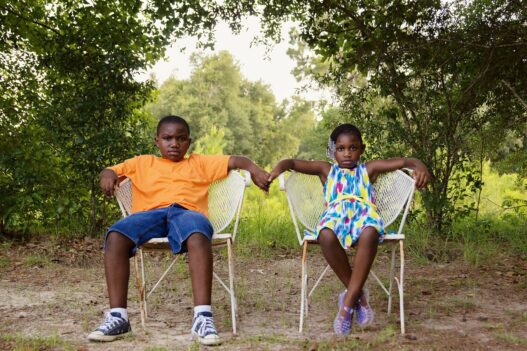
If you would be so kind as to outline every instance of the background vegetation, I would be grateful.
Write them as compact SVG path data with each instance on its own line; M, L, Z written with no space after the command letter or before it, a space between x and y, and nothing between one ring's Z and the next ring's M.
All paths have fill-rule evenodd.
M0 1L0 237L20 237L24 235L96 235L119 216L114 204L99 193L97 175L102 168L137 154L153 152L152 135L157 119L170 112L188 118L195 139L194 152L244 154L266 167L284 157L323 158L326 139L333 127L344 121L360 125L368 142L367 157L416 156L423 160L434 174L430 189L420 195L411 223L416 254L429 259L440 258L444 251L436 242L458 241L471 250L464 256L475 263L499 242L510 246L514 252L526 254L527 170L527 9L521 1L365 1L273 1L271 6L265 1L87 1L29 0L17 2ZM215 23L226 20L234 31L239 30L244 17L250 15L261 17L263 38L272 43L285 20L297 21L298 27L292 34L290 54L297 62L296 77L335 89L338 105L330 106L297 98L279 103L264 83L245 80L232 56L224 51L210 57L197 52L193 59L194 71L188 80L170 79L158 86L156 81L138 82L133 76L162 58L167 45L185 34L201 37L203 46L212 46ZM262 247L295 246L295 241L284 238L291 228L283 196L275 187L267 198L251 189L245 205L243 224L253 241Z

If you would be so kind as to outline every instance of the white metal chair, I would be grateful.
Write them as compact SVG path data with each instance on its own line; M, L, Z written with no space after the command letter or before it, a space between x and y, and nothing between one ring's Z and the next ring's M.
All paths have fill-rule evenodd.
M237 171L231 171L227 177L212 184L209 188L208 208L210 221L214 229L212 240L213 248L227 246L229 279L229 286L213 271L213 275L229 294L231 302L231 313L233 334L236 334L236 320L237 304L235 296L232 245L236 236L245 189L251 183L250 174L246 173L245 178ZM167 238L158 238L150 240L139 247L134 259L136 275L136 284L140 298L141 321L144 329L147 316L147 300L165 277L181 255L176 255L167 268L151 289L147 290L146 286L143 251L170 250ZM120 184L115 194L124 218L131 214L132 202L132 183L129 179L125 179ZM232 233L221 233L234 221ZM140 264L141 274L138 273Z
M400 277L394 277L395 263L395 254L396 246L392 245L389 278L389 287L385 286L372 269L370 273L388 296L388 314L391 314L392 300L392 288L394 279L398 287L400 307L400 318L401 334L405 333L403 277L404 279L404 253L403 242L405 237L402 231L413 197L415 186L414 179L400 170L380 175L374 185L376 195L375 199L379 213L387 228L384 243L399 243L400 259ZM291 172L286 180L285 173L281 174L279 178L280 189L286 193L290 211L299 243L303 247L301 285L301 298L299 332L303 330L304 319L308 312L309 299L329 268L328 264L307 294L308 285L307 254L309 244L318 244L313 234L320 216L324 209L323 187L318 176L307 175L295 172ZM400 222L396 233L388 233L388 227L399 218Z

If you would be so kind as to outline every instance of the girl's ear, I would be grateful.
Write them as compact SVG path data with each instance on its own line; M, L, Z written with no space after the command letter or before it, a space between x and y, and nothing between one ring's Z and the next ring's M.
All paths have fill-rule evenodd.
M366 144L362 144L362 148L361 153L364 153L366 148Z
M158 138L157 134L154 138L154 146L155 144L158 148L159 147L158 142Z

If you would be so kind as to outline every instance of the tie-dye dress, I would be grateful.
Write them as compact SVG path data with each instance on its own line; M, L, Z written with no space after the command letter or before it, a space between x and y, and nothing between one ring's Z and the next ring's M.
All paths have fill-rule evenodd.
M325 209L321 216L315 232L317 237L322 229L328 228L334 231L340 242L343 248L348 249L356 243L362 231L367 227L373 227L379 232L381 242L384 234L384 224L377 211L374 201L374 191L367 172L365 164L359 164L352 170L340 168L337 164L332 164L327 180L324 186Z

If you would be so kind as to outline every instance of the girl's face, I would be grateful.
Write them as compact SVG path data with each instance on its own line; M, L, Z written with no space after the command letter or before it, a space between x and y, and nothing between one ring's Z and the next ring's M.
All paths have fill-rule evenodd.
M352 169L356 167L361 156L365 149L365 146L357 135L348 133L341 133L337 138L335 148L335 158L340 168Z

